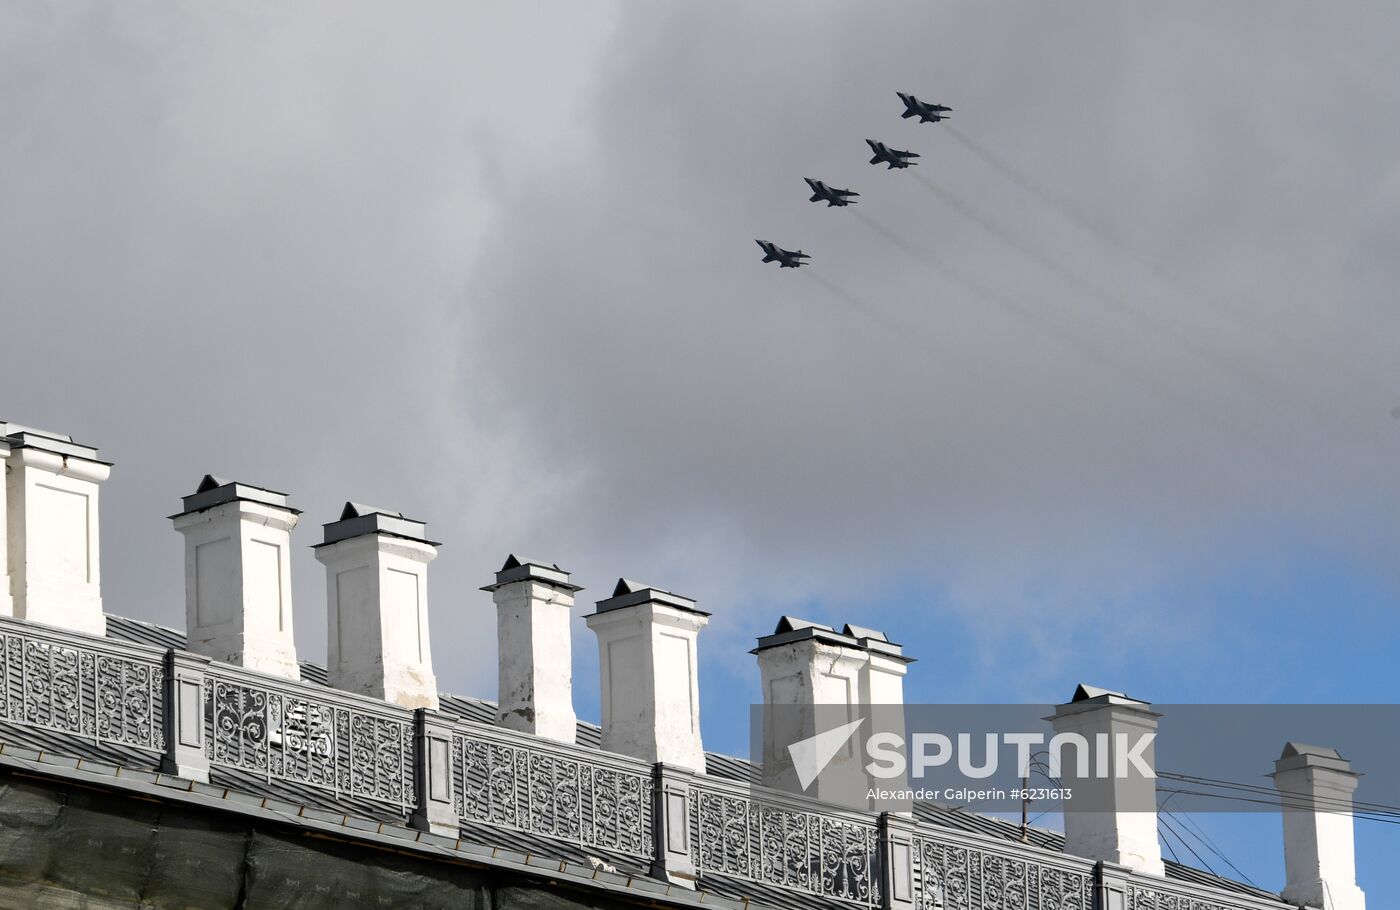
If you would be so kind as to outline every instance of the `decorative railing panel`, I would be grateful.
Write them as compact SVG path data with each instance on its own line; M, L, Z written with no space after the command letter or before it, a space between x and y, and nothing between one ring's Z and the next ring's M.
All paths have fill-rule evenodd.
M164 673L161 653L23 625L5 623L0 629L0 718L13 723L43 728L100 742L109 742L157 752L164 750L162 715Z
M405 810L415 805L412 714L391 705L358 699L318 687L272 682L266 678L221 667L210 671L205 687L207 736L205 749L212 765L234 768L265 777L324 789L333 793L396 805Z
M708 783L694 787L691 801L692 857L698 871L735 877L875 907L881 904L881 878L879 870L878 829L874 818L863 819L837 810L809 810L785 803L780 793L771 800L758 799L746 789L713 786Z
M963 839L936 834L922 827L914 839L915 888L919 910L1093 910L1093 871L1090 865L1079 868L1049 861L1039 862L1023 854L981 846Z
M1233 896L1206 897L1198 893L1190 893L1192 889L1180 889L1149 886L1130 881L1127 886L1127 910L1251 910L1280 907L1282 902L1253 899L1242 895L1237 898Z
M591 750L553 748L535 739L514 737L489 728L463 723L453 733L453 753L459 814L464 820L509 828L648 859L654 855L651 766Z

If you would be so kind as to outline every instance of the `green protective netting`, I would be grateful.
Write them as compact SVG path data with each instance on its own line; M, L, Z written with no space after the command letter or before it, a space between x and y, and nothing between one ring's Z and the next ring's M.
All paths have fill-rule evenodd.
M0 905L71 907L123 907L227 910L236 905L241 888L247 833L243 826L223 822L215 815L197 815L150 801L135 800L82 789L61 790L12 780L0 788ZM19 902L17 891L29 902Z
M348 908L388 908L413 910L492 910L485 874L465 867L281 829L263 830L235 817L79 788L69 788L9 776L0 778L0 910L311 910L344 910Z

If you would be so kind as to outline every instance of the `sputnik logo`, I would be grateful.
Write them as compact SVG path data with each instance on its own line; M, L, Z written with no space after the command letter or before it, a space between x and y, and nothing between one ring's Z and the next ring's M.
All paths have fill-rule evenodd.
M866 718L861 718L788 745L788 750L803 791L809 787L852 737Z

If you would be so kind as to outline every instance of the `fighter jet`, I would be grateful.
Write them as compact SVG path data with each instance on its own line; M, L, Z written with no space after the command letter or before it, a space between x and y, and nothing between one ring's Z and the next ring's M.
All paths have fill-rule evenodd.
M901 169L917 163L908 159L920 157L919 153L891 149L882 142L866 139L874 154L869 163L873 165L877 165L882 162L887 164L889 169Z
M780 262L780 268L798 268L806 264L803 260L811 257L801 251L791 251L782 249L772 242L763 240L754 241L764 250L764 256L761 262Z
M825 201L829 207L835 206L842 207L855 203L852 198L861 194L848 189L837 189L830 187L823 182L812 178L804 178L814 193L808 201L814 202Z
M933 104L919 101L915 96L901 92L896 92L907 108L901 116L906 119L911 117L918 116L921 123L928 122L938 122L948 118L944 112L950 112L952 108L938 104Z

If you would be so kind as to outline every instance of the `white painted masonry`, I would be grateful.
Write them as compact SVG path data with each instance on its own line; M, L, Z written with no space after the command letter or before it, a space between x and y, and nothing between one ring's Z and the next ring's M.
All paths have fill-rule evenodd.
M596 633L599 642L602 709L602 748L651 762L663 762L702 772L706 767L700 729L697 660L697 636L709 620L709 614L697 609L692 599L621 578L612 597L597 603L597 612L584 617L588 627Z
M6 479L8 471L8 460L11 450L8 442L0 437L0 616L14 616L14 601L11 592L11 583L9 567L8 534L7 528L9 523L6 492L8 485Z
M205 475L194 494L183 497L184 511L170 518L185 540L186 621L188 650L213 658L290 679L300 679L294 643L290 563L290 532L297 525L299 512L287 506L287 494Z
M1283 814L1286 884L1281 896L1288 902L1331 910L1366 910L1365 893L1356 885L1352 800L1359 776L1335 749L1290 742L1286 745L1271 777L1285 807Z
M105 635L106 621L102 608L100 578L99 485L109 477L111 465L97 460L97 449L74 443L70 437L4 422L0 430L10 450L5 462L6 535L9 587L12 616L96 635Z
M427 604L427 565L437 556L437 544L426 539L426 526L395 512L347 502L339 521L324 525L324 542L314 548L316 558L326 566L328 609L328 675L332 687L377 697L408 708L438 708L437 684L432 669Z
M499 699L497 721L501 726L569 743L576 742L577 721L572 699L571 610L579 586L570 583L570 575L555 564L511 555L507 558L494 583L482 589L492 593L497 610Z
M773 635L760 638L754 652L758 659L765 708L762 777L763 784L796 792L803 792L788 746L856 720L859 716L861 673L867 658L855 640L834 631L831 627L786 616L781 618ZM847 798L861 786L860 730L846 742L807 791L807 795L823 799L823 791L843 793Z
M1065 851L1071 854L1126 866L1140 873L1165 876L1158 835L1155 779L1134 775L1123 778L1115 776L1078 776L1073 773L1073 762L1067 762L1061 768L1061 779L1080 803L1108 807L1103 811L1065 811ZM1080 684L1071 702L1058 706L1051 719L1055 734L1077 734L1093 745L1101 733L1107 736L1107 743L1117 743L1119 734L1124 734L1135 744L1142 735L1156 732L1160 715L1150 710L1150 704L1104 689ZM1149 745L1141 754L1143 762L1155 770L1155 749Z

